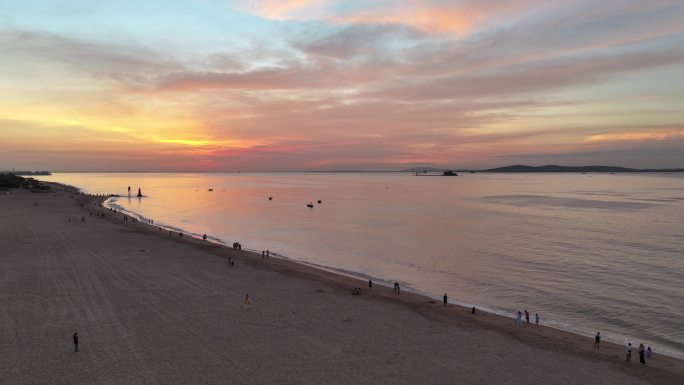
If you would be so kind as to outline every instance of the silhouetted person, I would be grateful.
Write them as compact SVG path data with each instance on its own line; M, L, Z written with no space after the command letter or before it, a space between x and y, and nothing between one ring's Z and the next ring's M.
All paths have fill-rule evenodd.
M471 310L471 314L475 315L476 313L476 308L474 305Z
M207 240L207 234L204 234L203 236L203 240Z
M651 348L652 347L648 346L645 353L646 358L651 358L652 352Z
M530 320L529 313L526 309L524 310L527 326L529 326Z
M78 335L79 334L75 333L73 335L73 340L75 351L76 352L78 352L78 345L79 341L78 339Z
M632 345L631 342L627 344L626 351L626 361L630 362L631 360L632 349Z
M645 357L645 349L643 344L640 344L638 348L639 358L640 363L642 364L646 364Z
M599 349L601 339L600 332L597 332L596 336L595 334L595 339L594 348Z
M448 299L446 292L443 297L443 304L446 308Z
M368 287L371 288L372 288L373 285L372 280L369 279L368 283Z
M536 326L539 326L539 323L540 317L537 312L536 314L535 312L535 322Z
M516 322L516 326L520 327L521 325L522 327L522 312L520 311L517 312Z
M395 281L394 286L394 292L398 294L400 294L400 287L397 281L396 283Z

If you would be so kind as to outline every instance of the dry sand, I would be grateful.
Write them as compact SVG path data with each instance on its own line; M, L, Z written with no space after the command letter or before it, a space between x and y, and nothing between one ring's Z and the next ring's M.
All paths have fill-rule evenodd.
M124 222L121 215L97 208L97 200L68 192L38 194L15 190L12 195L0 195L0 384L427 384L683 384L684 368L682 361L657 355L645 366L639 364L636 352L631 363L624 362L622 347L604 343L599 351L592 348L593 339L543 327L515 328L513 320L483 313L472 316L467 309L456 306L445 307L419 295L393 294L390 288L376 287L369 291L365 283L290 262L223 247L158 231L141 223ZM80 337L80 353L73 352L72 335L76 330ZM248 309L242 305L246 292L254 301ZM363 295L351 296L353 286L363 287ZM108 213L105 219L88 215L97 210ZM226 267L227 255L236 260L236 267Z

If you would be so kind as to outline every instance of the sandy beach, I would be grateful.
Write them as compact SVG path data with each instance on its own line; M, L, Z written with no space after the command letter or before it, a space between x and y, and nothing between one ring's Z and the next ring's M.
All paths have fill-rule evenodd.
M599 350L593 349L593 336L581 336L545 327L517 327L511 319L454 306L446 307L425 297L403 293L399 296L386 287L367 288L367 283L276 258L264 259L258 254L233 249L163 231L147 225L123 220L123 216L100 207L101 198L87 197L66 189L48 193L32 193L18 189L0 199L0 384L348 384L514 384L680 384L684 375L684 362L656 354L645 366L638 363L637 340L631 364L624 361L623 347L604 342ZM71 335L77 331L80 337L79 352L75 353ZM360 296L351 295L354 287L363 288ZM249 307L243 304L246 293L252 298ZM228 257L236 263L228 267Z

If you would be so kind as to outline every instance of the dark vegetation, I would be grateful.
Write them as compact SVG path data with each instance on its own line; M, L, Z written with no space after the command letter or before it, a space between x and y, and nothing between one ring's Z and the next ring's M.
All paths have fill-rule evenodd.
M50 187L33 178L27 178L16 175L13 173L0 173L0 189L19 188L24 188L34 190L49 190Z

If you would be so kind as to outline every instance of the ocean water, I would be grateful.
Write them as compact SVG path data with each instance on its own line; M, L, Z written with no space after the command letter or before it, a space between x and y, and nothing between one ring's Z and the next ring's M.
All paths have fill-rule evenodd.
M466 174L455 177L420 177L403 173L336 173L212 174L190 173L158 174L88 174L57 174L40 179L72 184L89 193L116 193L122 196L108 201L108 205L153 220L159 225L198 235L207 233L212 241L227 243L240 241L246 249L268 250L298 261L387 284L397 281L405 288L439 298L446 292L450 301L511 316L519 309L541 314L541 323L591 336L599 330L606 340L649 344L656 352L684 358L684 174ZM145 198L126 197L129 185L134 196L140 186Z

